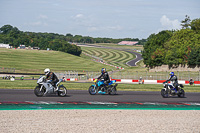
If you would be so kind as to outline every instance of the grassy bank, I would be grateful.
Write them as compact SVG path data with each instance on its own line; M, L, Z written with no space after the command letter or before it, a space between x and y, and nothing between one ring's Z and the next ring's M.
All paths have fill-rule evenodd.
M107 66L100 63L97 63L88 59L83 58L78 56L76 56L66 53L57 51L35 50L8 49L0 48L0 57L1 61L0 63L0 67L5 68L15 68L15 72L37 73L41 73L46 68L50 68L54 71L78 70L81 71L98 71L102 68L105 67L109 70L114 69L113 67Z
M98 48L92 47L81 47L81 48L83 51L83 53L89 54L89 55L101 58L103 60L109 64L116 66L120 66L121 67L126 68L129 66L125 64L127 63L127 62L134 59L135 58L137 57L134 54L124 51L109 49Z
M37 80L17 80L13 81L7 80L0 80L0 89L34 89L37 84ZM161 85L163 84L155 84L157 85L151 84L145 84L141 85L137 84L118 84L117 89L121 91L160 91L163 86ZM72 90L88 90L89 86L93 84L92 82L90 83L85 83L67 82L60 83L67 87L67 89ZM184 91L185 90L187 92L200 92L200 87L198 86L191 86L185 85Z

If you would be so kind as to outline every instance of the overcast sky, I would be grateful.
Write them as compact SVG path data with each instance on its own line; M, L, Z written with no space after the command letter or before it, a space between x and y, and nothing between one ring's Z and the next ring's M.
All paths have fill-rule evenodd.
M162 30L181 29L180 22L185 19L185 15L189 15L191 19L200 18L200 0L0 0L0 28L4 25L9 24L13 26L18 28L22 31L39 32L47 32L63 34L71 33L73 35L79 35L95 37L100 37L123 38L127 37L132 38L140 38L138 39L146 38L153 33L157 33Z

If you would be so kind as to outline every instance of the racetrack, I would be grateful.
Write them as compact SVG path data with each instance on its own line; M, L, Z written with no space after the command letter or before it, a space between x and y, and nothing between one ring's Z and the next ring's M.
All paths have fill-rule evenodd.
M18 89L20 90L14 89L0 89L0 102L9 101L15 102L20 101L20 102L31 101L38 101L65 102L114 102L142 102L142 103L146 102L150 102L157 103L157 102L162 103L160 102L169 103L200 103L200 93L190 93L186 91L186 97L184 98L173 97L169 98L163 98L160 94L160 92L149 92L129 91L118 91L118 94L113 96L109 95L99 95L101 94L94 95L90 95L87 90L68 90L68 93L66 97L60 97L54 94L48 95L44 97L39 97L35 96L33 90L28 90Z
M136 52L131 51L133 50L121 48L109 47L102 46L92 45L84 44L86 45L79 45L77 46L88 47L93 47L98 48L111 49L123 51L131 53L136 55L136 58L127 62L126 64L130 66L136 66L136 65L139 61L143 59L141 54L140 54Z
M130 51L126 51L132 53L136 55L136 58L126 63L130 66L136 66L139 61L143 59L141 54L140 54L136 52Z
M119 91L117 95L112 96L108 95L89 95L88 90L68 90L68 95L65 97L59 97L55 95L49 95L45 97L36 97L33 92L33 90L11 89L0 89L0 107L6 108L1 110L0 111L0 126L2 132L14 132L18 133L25 132L30 132L34 133L41 132L47 132L51 133L58 132L84 132L91 133L96 132L103 133L108 132L112 133L133 132L143 132L141 133L157 132L161 133L176 132L186 133L193 132L199 132L200 130L199 126L200 120L198 119L200 112L197 106L190 104L191 106L196 107L189 110L186 109L190 107L188 103L198 103L199 107L200 103L200 93L186 93L186 98L162 98L159 92L146 92L124 91ZM101 104L107 102L121 102L122 107L126 102L127 106L132 105L127 102L136 102L140 107L135 110L133 108L129 109L122 108L124 109L117 108L113 110L113 108L109 109L104 109L102 110L97 107ZM147 110L141 110L140 102L143 103L147 102L150 103L168 103L167 106L171 106L178 109L169 110L169 107L163 110L158 109L152 110L147 108ZM97 108L79 108L78 110L74 108L68 108L68 106L80 106L79 102L86 102L95 103ZM64 109L60 108L49 108L55 106L60 106L60 105L65 107ZM29 102L29 104L18 102L20 101ZM179 105L175 103L185 103ZM179 110L180 106L183 109ZM106 105L110 107L109 103ZM89 104L90 107L93 104ZM151 107L156 107L157 105L153 106Z

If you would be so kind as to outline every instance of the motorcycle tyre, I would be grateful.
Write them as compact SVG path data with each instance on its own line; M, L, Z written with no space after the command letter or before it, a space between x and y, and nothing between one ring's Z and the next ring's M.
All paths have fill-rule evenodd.
M181 88L179 95L178 93L178 97L183 98L185 97L185 91L182 89Z
M116 87L112 86L111 86L108 94L111 95L116 95L117 92Z
M168 98L168 94L166 90L162 89L161 92L162 97L164 98Z
M88 91L90 95L94 95L98 92L97 91L94 87L95 86L90 86L88 90Z
M42 88L42 90L40 91L40 86L36 86L34 90L34 93L37 97L42 97L44 95L45 92L44 87ZM40 92L40 93L39 93Z
M59 86L59 88L57 94L58 92L58 96L63 97L65 97L67 95L67 91L66 87L63 86ZM59 91L60 90L64 90L65 91L64 94L61 94L64 92Z

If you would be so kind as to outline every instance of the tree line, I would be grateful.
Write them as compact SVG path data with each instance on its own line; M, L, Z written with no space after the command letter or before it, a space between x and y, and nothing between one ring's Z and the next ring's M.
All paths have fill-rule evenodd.
M200 65L200 19L195 19L191 21L189 16L186 15L186 16L185 20L181 21L182 23L181 22L182 29L178 30L174 30L168 31L170 30L164 30L160 32L157 34L151 34L147 39L147 41L145 45L144 44L144 49L142 53L143 59L144 57L144 62L147 67L152 67L164 65L169 65L170 67L174 65L176 66L181 65L186 65L193 66Z
M118 43L122 41L138 41L138 45L144 45L146 41L146 39L141 39L141 40L137 38L124 38L120 39L106 38L99 38L101 37L95 38L87 36L75 35L73 37L73 35L69 33L67 34L66 35L66 40L70 42L85 43L90 43L88 44L97 43Z
M0 43L9 44L14 47L16 48L17 47L20 45L24 45L28 47L29 46L34 47L38 47L41 49L45 50L48 48L52 50L60 51L68 53L75 55L80 56L80 55L82 51L80 47L69 43L66 41L66 37L63 35L61 35L53 33L43 33L25 32L21 31L16 27L14 27L10 25L5 25L0 28Z
M125 38L121 39L103 38L95 38L87 36L75 35L73 37L73 35L69 33L65 35L58 34L54 33L45 33L25 32L21 31L16 27L14 27L10 25L5 25L0 28L0 43L9 44L14 47L16 48L17 47L20 45L24 45L28 47L28 46L35 47L39 47L39 48L44 50L48 48L52 50L60 51L68 53L75 55L80 56L80 55L82 51L80 47L72 44L75 43L118 43L118 42L126 40L127 41L136 41L140 42L137 44L142 45L144 45L146 41L146 39L139 40L138 38Z

